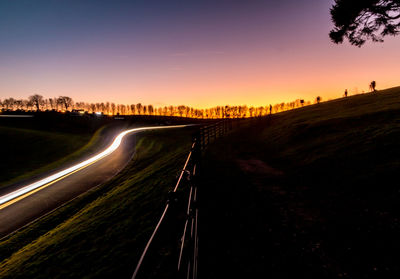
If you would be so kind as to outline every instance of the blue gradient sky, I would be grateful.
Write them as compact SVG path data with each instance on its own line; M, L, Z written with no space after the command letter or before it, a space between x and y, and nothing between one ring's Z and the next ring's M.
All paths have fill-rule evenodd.
M78 1L2 0L0 4L0 98L12 97L23 98L36 93L49 97L64 95L70 96L76 101L132 103L140 102L153 105L184 104L199 107L229 104L263 105L302 98L312 100L319 94L325 99L339 97L346 87L351 93L361 92L368 89L368 83L373 79L377 80L377 89L399 85L400 38L387 38L384 44L367 43L362 49L345 44L333 45L327 36L331 27L329 9L333 1L310 0L288 1L227 0L201 1Z

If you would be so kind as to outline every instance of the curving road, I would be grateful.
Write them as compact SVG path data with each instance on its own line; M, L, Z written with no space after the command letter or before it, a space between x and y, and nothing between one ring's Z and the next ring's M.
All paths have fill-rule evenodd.
M0 196L0 237L3 237L29 223L36 219L93 187L103 183L112 177L125 167L132 157L135 151L134 145L135 141L135 137L131 136L143 131L149 130L179 128L190 126L191 125L180 125L178 126L168 126L144 127L126 130L117 135L111 145L101 152L81 162L43 178L33 183L20 187Z

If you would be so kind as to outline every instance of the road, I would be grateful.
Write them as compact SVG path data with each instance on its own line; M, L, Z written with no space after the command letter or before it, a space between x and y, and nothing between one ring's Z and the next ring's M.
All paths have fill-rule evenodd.
M110 179L126 166L131 159L135 152L135 135L139 132L147 130L175 128L181 128L189 125L180 125L178 126L168 126L144 127L126 130L117 135L112 143L106 149L67 168L56 172L50 175L32 183L11 190L7 193L3 193L0 197L0 238L5 236L14 231L33 221L70 200L96 186L105 182Z

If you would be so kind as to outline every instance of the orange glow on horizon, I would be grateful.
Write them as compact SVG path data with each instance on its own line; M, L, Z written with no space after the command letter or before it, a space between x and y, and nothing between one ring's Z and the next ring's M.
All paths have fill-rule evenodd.
M232 105L263 106L302 99L313 101L317 95L326 100L341 97L346 88L350 95L368 91L368 85L373 80L377 81L377 89L399 86L400 71L396 62L400 60L400 37L386 37L384 43L366 43L361 49L347 44L335 45L329 39L328 34L332 26L329 11L331 4L327 1L308 1L304 6L293 2L291 11L281 6L272 14L276 21L270 22L271 18L265 16L271 9L240 10L234 11L245 18L216 13L212 22L208 14L190 19L181 15L157 24L144 15L143 20L149 20L149 29L134 29L135 23L123 32L131 18L111 34L104 34L94 25L89 37L78 32L86 26L66 25L68 37L58 33L50 35L40 30L48 25L38 26L38 39L30 35L16 36L6 30L11 24L3 30L8 38L0 69L0 99L11 97L18 99L26 99L33 94L39 94L47 98L57 96L70 96L73 100L93 103L108 102L123 104L151 104L156 107L185 105L203 109L217 106ZM293 16L287 18L281 15L289 13ZM30 28L25 28L22 33L29 32ZM201 11L194 9L193 16ZM24 45L16 38L24 39ZM105 18L98 23L109 20Z

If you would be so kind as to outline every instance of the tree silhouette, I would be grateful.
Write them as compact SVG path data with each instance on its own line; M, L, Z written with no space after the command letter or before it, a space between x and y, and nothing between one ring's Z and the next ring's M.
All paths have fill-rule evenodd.
M153 115L154 113L154 107L152 105L148 105L148 111L149 115Z
M182 105L178 106L178 112L180 117L182 117L185 111L186 107Z
M383 42L383 37L390 35L394 36L398 34L400 30L400 0L335 0L335 3L330 10L332 22L334 23L334 29L330 31L329 36L334 43L342 43L345 37L353 45L360 47L368 40L372 40L374 42Z
M142 105L143 104L140 103L136 104L136 109L138 114L140 115L142 111Z
M73 102L72 98L71 98L67 96L60 96L57 101L59 104L65 108L65 110L69 110L67 109L72 106Z
M29 96L29 101L35 106L37 111L39 111L41 106L42 106L43 102L43 96L37 94Z
M51 98L50 97L49 101L51 109L56 109L56 102L53 102L55 101Z
M132 115L133 114L136 114L136 108L135 104L131 104L130 106Z
M14 109L15 99L11 98L6 98L8 99L4 99L3 103L3 107L7 110L12 110Z
M169 107L168 105L168 116L174 116L174 110L175 112L174 107L175 106L170 105Z
M319 96L316 97L316 102L319 104L321 100L321 97Z
M374 81L372 81L369 86L369 87L371 91L371 92L375 92L376 90L376 82Z

